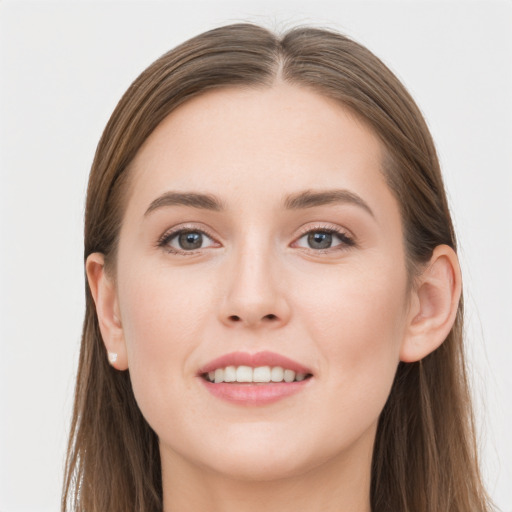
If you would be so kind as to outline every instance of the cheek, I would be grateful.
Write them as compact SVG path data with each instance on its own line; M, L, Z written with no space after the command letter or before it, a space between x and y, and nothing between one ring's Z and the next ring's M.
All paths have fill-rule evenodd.
M170 272L167 268L155 266L145 269L140 265L136 272L126 272L124 279L120 278L119 296L123 327L128 348L133 355L152 355L156 357L164 351L174 350L178 351L185 345L190 345L191 336L198 328L201 322L201 317L198 313L208 306L208 290L189 272Z
M329 384L331 398L329 409L341 419L332 425L343 423L348 428L357 425L370 425L376 421L388 397L399 360L399 350L405 334L406 285L405 274L391 265L386 268L367 265L366 269L377 269L373 271L357 269L353 272L341 272L335 277L331 276L323 281L324 286L311 287L308 294L310 299L304 306L301 313L309 330L311 339L316 341L318 352L322 355L320 373ZM343 417L351 417L350 422ZM316 285L323 284L317 281Z
M203 287L179 277L179 273L173 273L152 269L146 272L140 266L136 272L126 273L124 279L119 279L120 308L127 351L130 375L136 399L144 415L148 420L159 417L172 418L173 405L180 407L180 403L183 399L183 386L190 382L191 368L186 365L190 355L201 342L205 315L200 313L208 310L208 295Z
M303 298L300 316L307 316L310 320L310 333L312 338L318 337L326 341L326 349L343 351L354 348L354 357L367 358L366 349L384 351L388 350L390 345L397 345L402 339L406 307L406 271L391 264L386 266L374 264L366 264L337 269L333 272L327 272L322 275L316 275L314 280L302 283L299 289L298 302Z

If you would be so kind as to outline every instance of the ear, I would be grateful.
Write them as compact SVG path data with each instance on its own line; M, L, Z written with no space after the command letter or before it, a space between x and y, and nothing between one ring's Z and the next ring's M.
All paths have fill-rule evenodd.
M116 289L115 284L105 271L104 255L101 253L91 253L86 260L86 272L89 285L95 304L100 330L107 352L110 364L118 370L126 370L128 367L124 333L122 326Z
M454 250L445 244L435 247L431 258L420 277L411 298L411 306L408 314L407 331L400 352L400 360L404 362L412 362L419 361L439 347L447 337L455 320L461 293L461 274L458 259Z

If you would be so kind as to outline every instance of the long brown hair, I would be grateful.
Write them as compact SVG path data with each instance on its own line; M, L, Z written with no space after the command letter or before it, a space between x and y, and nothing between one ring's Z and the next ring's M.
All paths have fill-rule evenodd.
M185 42L155 61L135 80L116 107L101 137L90 174L85 215L85 259L93 252L104 253L109 270L115 273L116 249L127 196L130 162L152 131L175 107L210 89L225 87L269 87L278 79L314 90L347 106L374 130L387 150L384 165L387 181L401 208L404 237L410 276L430 257L435 246L445 243L456 250L456 242L434 144L422 115L403 85L378 58L361 45L334 31L300 26L280 36L253 24L234 24L209 31ZM463 352L463 305L461 299L454 327L441 347L417 363L399 363L391 393L379 419L371 472L371 503L373 512L482 512L491 510L479 473L472 411ZM108 364L90 290L86 283L86 308L61 510L96 512L154 512L162 509L162 486L158 439L141 414L132 391L129 372L118 372Z

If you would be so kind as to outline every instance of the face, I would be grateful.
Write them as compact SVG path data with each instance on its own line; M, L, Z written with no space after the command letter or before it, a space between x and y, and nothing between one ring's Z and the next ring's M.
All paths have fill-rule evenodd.
M378 419L391 388L407 326L407 281L399 206L387 186L381 168L383 152L379 139L349 111L332 100L297 86L278 84L270 88L211 91L182 105L158 126L136 156L132 166L132 181L120 236L117 266L117 306L134 393L141 411L160 439L163 466L181 465L249 479L272 479L334 464L340 467L354 460L369 460ZM209 380L272 380L281 382L213 382Z

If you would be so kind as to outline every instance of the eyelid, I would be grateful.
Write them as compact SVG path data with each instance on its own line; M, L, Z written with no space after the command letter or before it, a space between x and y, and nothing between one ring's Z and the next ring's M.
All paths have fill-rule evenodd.
M346 235L348 238L355 239L355 237L350 230L335 224L322 222L320 223L311 225L311 223L301 226L299 230L299 237L312 231L325 231L338 233Z

